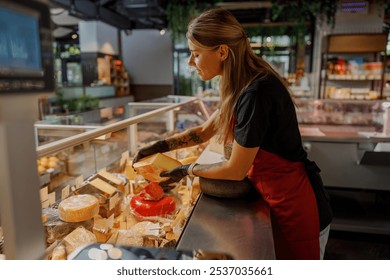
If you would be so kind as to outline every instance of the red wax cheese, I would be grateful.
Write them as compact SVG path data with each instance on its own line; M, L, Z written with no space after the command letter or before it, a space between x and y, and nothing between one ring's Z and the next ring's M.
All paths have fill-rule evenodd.
M156 182L152 182L147 185L144 188L140 195L144 200L150 200L157 201L161 199L164 195L164 191L160 185Z
M168 215L175 211L176 207L176 202L172 197L166 196L161 199L157 201L143 199L141 195L137 195L131 198L130 205L135 213L141 216L147 217L154 216L163 216Z

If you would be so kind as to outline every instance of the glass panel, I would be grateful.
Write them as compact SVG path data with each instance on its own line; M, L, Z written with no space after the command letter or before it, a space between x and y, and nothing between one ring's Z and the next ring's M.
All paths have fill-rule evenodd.
M44 223L47 245L54 247L75 230L76 224L93 233L97 242L131 246L166 247L175 247L177 242L198 198L200 186L192 182L193 178L189 177L177 184L175 188L163 195L169 200L174 201L175 208L170 213L156 214L150 217L148 213L139 214L131 205L133 199L140 199L145 186L149 183L140 174L136 174L132 166L132 155L129 151L129 146L134 145L138 148L202 123L207 119L208 110L200 100L187 97L170 96L160 99L156 102L140 103L138 109L149 112L147 116L135 110L135 116L141 120L125 128L118 129L101 127L89 132L76 135L71 139L75 144L69 148L65 148L37 159L38 172L41 183L40 190L43 216L47 219ZM75 223L61 221L58 210L61 201L77 194L91 194L99 199L99 215L91 219ZM206 144L165 153L176 160L195 160L204 149ZM112 194L105 193L94 186L96 179L101 179L116 189ZM176 103L180 105L152 116L153 110L159 110ZM48 150L49 144L37 150L38 154L44 154L41 150ZM87 141L79 141L85 137L89 139L86 135L93 135L94 139ZM75 237L75 241L79 247L83 245L82 240ZM49 258L56 256L49 251ZM63 145L60 141L51 145ZM113 127L119 127L119 124L112 124ZM118 179L109 180L113 176ZM134 129L136 137L132 133ZM120 180L118 184L114 182Z

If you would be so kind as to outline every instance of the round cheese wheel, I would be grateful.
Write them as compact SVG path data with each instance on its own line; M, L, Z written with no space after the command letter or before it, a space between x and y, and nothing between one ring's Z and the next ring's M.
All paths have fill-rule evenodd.
M131 207L136 214L147 217L154 216L163 216L171 214L176 208L176 202L172 197L166 196L161 199L157 201L151 200L144 200L141 195L137 195L132 197L130 204Z
M79 195L75 195L67 198L60 202L59 207L58 205L60 219L65 222L80 222L88 220L92 218L99 213L99 201L95 196L87 194L81 194Z

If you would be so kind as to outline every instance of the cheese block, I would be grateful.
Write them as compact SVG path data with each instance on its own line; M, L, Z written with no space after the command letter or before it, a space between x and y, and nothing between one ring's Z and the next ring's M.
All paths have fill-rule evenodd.
M150 181L160 182L165 180L168 178L161 177L159 176L161 172L170 170L174 168L182 165L179 161L166 155L160 153L156 153L156 154L143 158L139 161L133 164L133 166L137 173L141 175L146 179Z
M116 188L111 185L108 183L99 178L96 178L89 182L90 185L107 194L110 196L111 196L116 192Z
M194 163L198 158L198 156L189 156L191 157L187 157L180 160L180 161L182 165Z
M111 182L112 183L117 187L123 184L121 180L117 177L111 173L108 172L104 170L102 170L98 172L97 175L107 182Z
M95 196L87 194L81 194L77 195L71 196L61 201L58 207L59 211L59 216L62 221L67 222L79 222L86 221L94 217L99 211L99 201Z
M78 227L64 238L63 241L64 247L65 245L66 252L68 255L74 251L74 250L83 245L97 242L97 240L94 234L83 227Z
M54 248L51 256L51 260L66 260L67 256L65 246L61 245L58 246Z

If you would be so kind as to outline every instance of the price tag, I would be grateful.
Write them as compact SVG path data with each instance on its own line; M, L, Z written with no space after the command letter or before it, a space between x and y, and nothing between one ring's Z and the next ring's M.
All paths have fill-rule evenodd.
M117 193L112 197L110 198L109 203L109 210L112 210L116 205L119 199L119 194Z
M61 191L61 200L63 200L69 196L70 190L70 186L68 185L64 187Z
M121 167L127 162L128 158L128 151L126 151L122 153L120 163L120 167Z
M81 175L77 177L75 181L75 184L76 190L80 188L83 181L83 175Z
M40 189L40 201L42 202L48 200L48 187L44 187Z
M56 201L56 196L55 192L51 192L51 194L50 192L48 196L49 204L49 205L53 205Z

